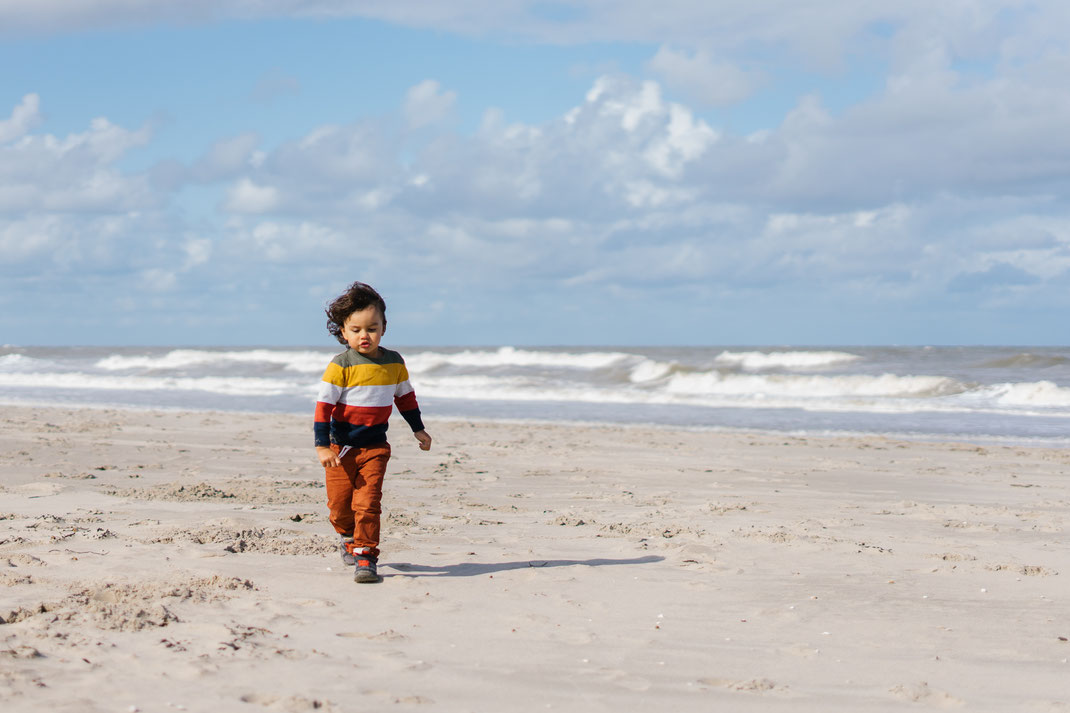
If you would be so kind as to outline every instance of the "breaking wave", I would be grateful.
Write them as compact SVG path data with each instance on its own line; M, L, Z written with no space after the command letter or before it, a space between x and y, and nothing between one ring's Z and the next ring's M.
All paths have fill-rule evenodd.
M574 353L525 350L511 347L502 347L494 351L478 350L469 350L453 353L433 352L417 352L405 356L407 367L411 373L423 373L447 366L492 368L497 367L542 367L587 370L603 369L627 361L631 355L619 352L596 352Z
M149 370L153 371L185 369L208 365L235 364L273 365L302 373L321 373L334 352L300 351L289 351L265 349L222 351L177 349L158 356L150 355L113 355L100 359L94 364L95 368L111 371Z
M850 353L834 351L808 351L762 352L758 351L736 352L724 351L717 356L715 361L722 364L735 365L745 370L794 369L813 369L843 364L859 360L860 356Z
M1034 417L1049 432L1065 433L1064 422L1070 415L1070 360L1065 349L1037 347L1033 353L1017 348L896 348L860 347L849 350L654 348L524 348L510 347L402 349L419 399L450 400L456 409L478 411L480 403L536 404L549 417L569 419L569 404L584 404L583 412L610 421L624 413L669 421L667 413L690 409L736 409L729 415L710 415L731 423L746 408L755 422L787 418L788 411L837 414L832 421L850 428L862 415L912 414L910 423L959 424L963 414L986 415L986 424ZM0 352L0 399L63 403L189 406L233 410L252 403L250 408L311 409L321 373L339 346L318 349L222 348L3 348Z
M1040 382L1006 383L988 387L982 391L991 395L995 402L1008 406L1031 406L1065 408L1070 408L1070 388L1060 387L1049 381L1038 381Z
M161 392L182 392L197 391L232 396L275 396L304 391L314 394L316 389L305 382L290 382L278 379L239 377L176 377L112 376L81 373L0 373L0 387L14 387L69 391L73 390Z
M929 376L900 376L889 374L874 376L860 375L838 376L756 375L724 375L717 373L675 374L667 385L670 393L711 394L760 397L771 396L789 396L805 398L850 397L927 398L961 393L967 390L967 386L949 378Z

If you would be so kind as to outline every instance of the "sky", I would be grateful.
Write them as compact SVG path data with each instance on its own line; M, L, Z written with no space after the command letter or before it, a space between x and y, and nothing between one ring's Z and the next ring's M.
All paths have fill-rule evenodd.
M387 299L386 345L1067 345L1070 339L1070 33L1070 4L1062 0L809 0L457 0L0 0L0 345L330 345L322 307L355 279L373 284Z

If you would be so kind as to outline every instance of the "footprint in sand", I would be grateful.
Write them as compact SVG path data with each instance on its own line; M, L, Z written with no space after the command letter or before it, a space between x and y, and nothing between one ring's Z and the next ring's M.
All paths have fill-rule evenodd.
M277 696L259 693L253 693L240 696L241 702L261 705L269 710L282 711L286 713L300 713L314 710L332 712L340 710L330 701L306 698L299 696Z
M733 691L756 693L763 693L774 691L784 690L786 687L778 685L770 679L762 678L743 680L716 678L707 677L698 679L698 683L702 685L722 688Z
M896 698L914 703L918 703L934 707L945 708L956 707L964 705L965 701L943 691L933 690L925 681L917 684L900 684L893 687L890 691Z
M32 498L46 497L56 495L66 489L66 486L55 483L32 483L21 485L11 489L12 492Z
M618 669L600 669L595 673L602 679L622 688L637 692L643 692L649 690L652 683L648 680L631 673Z
M989 564L984 566L984 570L998 572L1003 571L1028 576L1053 576L1058 575L1058 571L1037 565L1001 564Z
M396 641L405 639L406 637L392 629L376 633L362 632L338 632L335 636L346 638L356 638L369 640L388 641Z
M23 553L17 553L6 558L5 563L7 567L15 568L25 566L29 566L38 567L47 566L47 563L37 557Z

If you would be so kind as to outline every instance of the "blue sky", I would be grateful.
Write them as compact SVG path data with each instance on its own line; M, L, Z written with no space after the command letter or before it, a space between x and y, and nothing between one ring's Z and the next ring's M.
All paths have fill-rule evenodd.
M327 344L322 304L355 278L374 284L386 295L394 344L1068 344L1070 293L1070 95L1064 89L1070 70L1070 8L1054 0L864 3L853 0L685 1L600 0L558 2L398 0L156 0L83 0L74 11L62 0L0 0L0 132L0 344Z

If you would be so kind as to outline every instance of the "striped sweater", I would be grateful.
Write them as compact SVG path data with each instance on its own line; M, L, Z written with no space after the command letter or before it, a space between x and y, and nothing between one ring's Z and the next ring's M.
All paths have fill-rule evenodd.
M332 442L342 446L363 447L386 441L388 422L394 403L414 432L424 429L414 391L403 359L397 352L381 348L378 358L372 359L351 348L334 357L326 369L319 387L314 422L315 446L329 446Z

